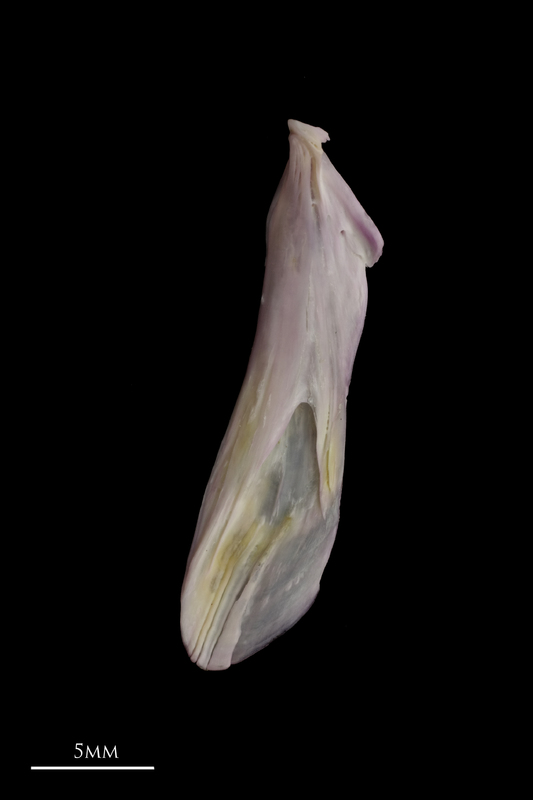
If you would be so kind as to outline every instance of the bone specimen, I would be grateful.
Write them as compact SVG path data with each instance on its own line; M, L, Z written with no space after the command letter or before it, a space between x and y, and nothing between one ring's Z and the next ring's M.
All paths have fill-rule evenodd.
M206 488L189 557L181 597L181 628L184 645L192 661L205 670L222 670L251 656L294 625L313 603L335 539L339 518L344 459L347 397L354 359L362 332L367 304L366 266L371 267L381 255L384 239L322 149L329 136L323 129L289 119L290 157L267 215L267 258L257 329L245 379Z

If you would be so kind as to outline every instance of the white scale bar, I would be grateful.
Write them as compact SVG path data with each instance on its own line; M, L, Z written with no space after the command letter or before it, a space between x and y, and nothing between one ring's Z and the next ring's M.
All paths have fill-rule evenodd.
M31 770L105 770L154 770L155 766L31 766Z

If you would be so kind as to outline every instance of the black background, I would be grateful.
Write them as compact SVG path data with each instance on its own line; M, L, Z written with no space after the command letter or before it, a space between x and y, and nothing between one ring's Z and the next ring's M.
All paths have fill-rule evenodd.
M434 551L425 558L427 444L413 431L414 420L424 427L424 405L434 388L419 378L432 354L409 310L415 296L425 292L425 314L431 307L431 293L407 243L425 201L423 176L414 177L414 161L425 158L423 96L405 82L418 68L384 69L380 55L359 49L351 77L343 67L287 58L279 71L253 71L237 59L232 67L217 58L190 73L174 47L137 39L134 45L101 36L89 44L76 37L46 54L43 71L33 76L36 141L30 198L39 220L32 233L39 260L30 281L40 309L30 374L35 401L35 464L37 528L31 538L31 764L74 764L75 742L118 748L119 764L155 765L157 773L219 775L223 781L245 761L275 778L280 764L294 765L296 744L316 769L382 770L381 754L388 741L404 737L412 687L426 685L438 652L428 639L438 610L423 607ZM179 638L179 597L187 556L207 481L243 380L253 341L264 272L266 214L289 155L287 118L323 127L331 137L324 149L380 230L386 243L380 261L368 272L369 306L349 392L345 475L338 536L314 606L293 629L248 660L221 673L205 673L190 662Z

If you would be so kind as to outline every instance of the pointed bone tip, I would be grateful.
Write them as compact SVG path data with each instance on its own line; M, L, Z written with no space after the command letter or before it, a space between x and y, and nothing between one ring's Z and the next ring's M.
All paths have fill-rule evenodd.
M372 238L371 238L367 257L365 260L365 267L370 268L379 260L383 252L384 242L382 236L373 223L372 224L374 229Z
M291 133L296 135L322 152L321 144L330 140L328 133L324 130L293 119L288 119L288 126Z

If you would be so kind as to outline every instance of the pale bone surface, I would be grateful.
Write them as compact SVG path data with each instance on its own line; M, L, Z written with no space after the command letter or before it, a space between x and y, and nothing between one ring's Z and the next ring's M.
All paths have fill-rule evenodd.
M308 610L318 593L320 579L331 552L338 525L344 463L346 402L352 369L364 322L367 302L366 266L371 267L382 254L383 240L378 230L321 148L330 137L321 129L289 119L290 157L267 216L267 256L258 325L246 376L204 495L181 593L181 632L188 654L202 669L221 670L252 655L291 627Z

